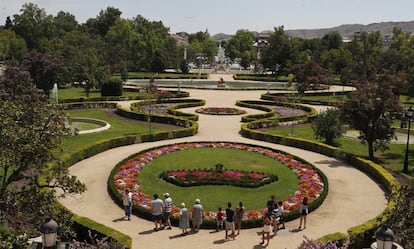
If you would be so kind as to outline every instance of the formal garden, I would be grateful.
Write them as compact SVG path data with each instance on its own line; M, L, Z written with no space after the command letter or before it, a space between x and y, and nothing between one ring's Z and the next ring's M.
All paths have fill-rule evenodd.
M231 169L239 175L246 170L246 166L251 156L249 152L247 157L240 161L246 161L246 165L237 166L228 161L229 156L219 157L216 151L213 157L208 153L197 150L204 148L216 149L224 145L238 151L242 148L251 148L246 150L251 152L256 150L247 145L204 142L192 144L174 144L141 152L126 159L115 167L112 175L113 181L112 195L119 200L121 191L126 188L133 189L135 194L134 209L137 215L149 219L148 205L150 201L152 191L161 193L163 189L171 189L171 193L177 198L190 203L195 196L206 201L206 227L213 227L216 207L221 204L214 198L208 197L212 187L220 189L220 193L224 192L222 199L237 201L234 197L238 195L228 186L234 184L234 179L227 182L223 180L217 184L196 183L190 186L181 185L176 182L163 179L163 175L168 178L199 171L206 175L206 171L216 172L218 165L222 165L224 170L231 164ZM289 192L277 191L279 199L283 199L286 210L289 212L288 219L297 217L297 206L306 189L306 195L314 195L316 200L328 186L322 179L315 182L302 182L301 178L310 180L314 179L311 174L317 173L318 169L310 170L312 166L301 163L301 158L297 160L290 156L279 152L268 151L267 154L277 154L277 160L289 168L298 175L294 177L288 177L279 170L273 172L259 171L254 167L254 171L246 171L257 175L272 174L278 179L264 185L264 189L272 187L272 190L266 193L261 186L261 194L266 197L272 194L274 185L285 183L286 179L291 179L292 188L281 188ZM266 128L262 128L257 131L264 131L270 135L305 138L310 141L318 142L315 138L309 125L304 124L273 128L271 124ZM283 106L285 104L274 104L264 101L244 101L240 106L252 105L261 106L256 108L267 110L268 115L280 118L291 118L290 114L297 116L306 116L306 112L294 112ZM249 207L256 207L247 212L245 224L249 227L255 227L260 225L265 207L258 204L257 199L253 198L250 202L246 195L244 198ZM356 139L341 138L341 150L363 156L367 146L359 143ZM70 113L77 116L95 116L107 120L108 111L93 109L70 110ZM123 122L135 122L134 132L140 131L136 127L142 127L142 133L148 132L148 123L145 119L141 121L134 121L122 118ZM172 104L158 104L162 106L159 110L152 114L162 116L169 115L167 110ZM173 223L177 224L176 215L179 208L175 207ZM316 203L315 208L322 204L323 198ZM154 134L158 132L156 129L159 124L154 123ZM90 136L106 136L109 134L95 134ZM300 168L306 169L307 173L300 173ZM83 141L89 140L90 145L94 144L90 137ZM139 109L144 113L148 113L148 109ZM119 119L111 113L109 118ZM165 168L167 162L178 162L174 164L168 163L169 167ZM265 169L273 168L274 164L269 168L264 162ZM159 133L166 127L161 125ZM200 158L200 162L194 161L194 158ZM295 110L300 110L299 106L295 106ZM266 147L258 149L267 151ZM295 163L301 167L296 168ZM185 159L188 157L192 158L192 160ZM252 120L258 119L252 116ZM222 192L223 188L228 190ZM157 104L147 103L156 106ZM199 165L206 165L204 168ZM127 130L125 134L130 134ZM185 188L184 192L180 189ZM255 188L251 188L253 192Z
M334 241L352 248L368 248L378 227L386 225L396 232L395 240L408 248L413 248L413 218L412 192L414 156L409 142L414 90L413 85L412 36L396 26L392 33L392 40L385 44L381 33L362 31L354 34L351 42L345 43L339 33L333 32L311 40L287 36L282 26L273 28L264 47L253 47L258 37L246 30L240 30L225 45L230 60L240 63L239 71L232 71L230 65L220 65L220 70L229 70L233 80L207 80L213 73L218 44L207 32L188 34L186 45L177 43L162 22L146 20L141 14L131 19L123 18L120 9L109 7L84 23L78 23L72 14L60 11L55 17L33 3L27 3L0 28L0 60L2 64L0 79L0 134L0 248L24 248L28 238L39 237L44 230L44 221L53 218L59 224L58 237L60 241L87 240L91 244L107 239L117 248L132 248L132 237L90 218L79 216L58 202L58 198L86 194L87 186L70 173L71 167L112 149L121 149L131 145L148 145L147 149L135 151L115 165L107 182L108 194L121 211L120 191L128 187L134 191L134 215L149 219L148 202L154 192L163 193L167 189L177 200L192 203L195 198L201 198L206 209L206 228L211 228L217 207L228 200L237 203L242 193L248 209L243 226L258 227L262 219L265 200L273 193L282 201L290 221L298 216L297 207L299 199L305 195L310 197L312 211L322 206L329 188L329 181L320 170L301 158L270 148L273 144L320 154L351 165L375 181L386 194L387 202L383 212L344 232L324 235L319 241ZM240 128L236 135L252 142L246 143L227 141L193 140L199 131L199 118L239 118ZM235 101L236 107L205 102L203 98L193 98L187 89L204 89L222 94L235 89L242 91L258 90L262 93L253 99ZM71 118L89 118L95 121L71 127ZM392 142L396 131L407 136L407 144ZM348 128L360 133L353 137L344 137ZM316 112L317 105L332 107L330 111ZM171 139L187 139L192 142L173 143ZM99 132L81 134L80 130L94 130ZM259 110L258 114L246 114L251 109ZM183 108L193 108L194 112L183 112ZM217 193L219 198L210 197L211 192ZM151 146L163 140L163 146ZM268 144L259 147L255 143ZM175 211L173 222L177 223Z
M241 196L245 205L253 209L246 211L244 222L246 227L259 227L266 211L266 198L272 195L276 196L278 200L282 200L285 208L287 221L298 217L298 207L304 196L309 198L310 207L311 211L321 205L328 191L328 182L321 171L300 159L288 154L267 148L251 145L227 142L199 142L193 143L173 144L156 148L152 148L132 156L117 165L111 175L110 184L111 191L117 191L116 196L120 197L126 188L132 190L134 194L134 203L139 216L150 217L149 208L153 193L162 193L163 190L168 189L170 194L177 200L181 202L190 203L197 198L203 200L207 227L215 228L216 208L228 200L236 204ZM175 206L172 213L174 217L178 218L179 207ZM262 196L262 200L257 198Z

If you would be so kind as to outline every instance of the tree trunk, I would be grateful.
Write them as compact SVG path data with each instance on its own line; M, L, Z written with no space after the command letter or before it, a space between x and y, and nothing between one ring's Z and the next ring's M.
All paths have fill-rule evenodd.
M374 159L374 154L373 141L367 141L368 145L368 149L369 159L372 160Z

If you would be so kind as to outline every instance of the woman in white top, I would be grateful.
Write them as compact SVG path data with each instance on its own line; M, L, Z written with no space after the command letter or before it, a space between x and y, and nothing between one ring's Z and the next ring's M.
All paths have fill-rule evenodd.
M268 213L266 213L263 222L262 240L263 241L259 244L264 244L265 239L267 240L266 247L269 243L270 237L270 231L271 233L273 229L272 224L273 223L270 217L270 214Z
M302 225L302 220L304 225L304 230L306 227L306 219L308 212L308 198L306 197L304 197L302 202L301 203L299 207L300 218L300 222L299 229L301 229Z

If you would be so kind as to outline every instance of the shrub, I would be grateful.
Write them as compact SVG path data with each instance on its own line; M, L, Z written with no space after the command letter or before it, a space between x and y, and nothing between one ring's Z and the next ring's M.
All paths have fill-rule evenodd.
M335 146L340 144L340 139L344 131L344 125L339 118L339 110L331 108L321 113L313 120L312 124L312 128L314 132L317 139L324 138L325 142L329 145Z
M101 92L101 96L122 96L123 92L123 83L121 79L117 77L111 77L102 85Z

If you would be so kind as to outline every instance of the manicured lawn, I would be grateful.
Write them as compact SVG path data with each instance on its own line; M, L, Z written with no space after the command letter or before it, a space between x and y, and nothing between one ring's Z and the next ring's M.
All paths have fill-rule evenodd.
M337 102L341 103L347 100L347 98L348 97L339 95L333 96L335 95L332 95L328 96L311 96L301 97L302 100L313 101L333 102Z
M225 208L227 202L232 202L234 206L242 200L247 210L265 208L267 200L273 193L278 201L293 195L298 188L299 181L297 175L288 167L273 159L255 152L234 149L218 148L194 148L175 152L158 157L147 164L139 175L140 188L143 192L151 195L156 192L161 196L164 192L169 192L176 205L185 202L190 208L194 203L195 198L201 199L203 205L206 210L216 210L220 206ZM279 181L256 188L249 188L226 186L211 186L180 187L164 181L158 177L161 172L168 170L181 170L200 169L205 168L213 170L218 163L224 164L225 169L230 169L275 174L279 177Z
M402 171L405 153L405 144L389 144L389 150L383 151L385 152L378 151L374 153L375 157L375 162L385 167L395 171ZM342 137L341 144L340 148L347 152L367 158L368 156L368 149L367 145L362 144L358 139L354 139ZM294 126L293 131L293 137L297 137L316 142L322 142L315 139L313 131L310 125L303 125L299 126ZM292 136L291 133L292 129L290 125L286 127L279 127L272 129L267 129L265 130L271 134L287 136ZM411 169L411 174L406 175L409 179L414 180L413 166L414 164L414 158L410 156L413 155L414 145L411 145L409 154L409 164Z
M111 138L120 137L128 135L147 134L149 133L149 124L145 122L133 120L121 117L114 113L113 110L93 109L83 109L79 110L72 110L68 111L69 115L73 117L83 117L100 119L108 122L112 126L108 130L96 133L86 134L68 137L63 139L63 153L70 153L85 148L89 147L99 141L103 141ZM175 129L178 127L175 126L151 123L151 128L152 132L156 132Z

